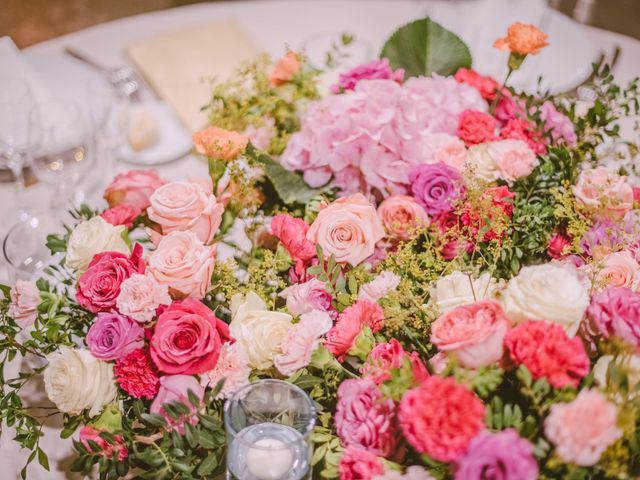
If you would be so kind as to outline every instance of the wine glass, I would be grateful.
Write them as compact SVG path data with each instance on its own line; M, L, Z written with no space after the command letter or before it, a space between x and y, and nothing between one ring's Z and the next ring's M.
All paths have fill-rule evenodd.
M82 197L81 192L76 192L75 188L91 167L92 159L91 142L87 128L79 107L75 102L69 101L55 100L41 103L35 106L29 115L30 133L32 138L33 152L31 161L32 170L39 180L55 187L50 207L54 211L69 203L76 204L83 199L73 196L78 193L78 197Z
M0 76L0 166L9 169L12 173L16 190L16 209L19 217L23 216L26 210L24 190L25 188L23 170L28 161L30 147L29 142L29 113L33 106L34 102L31 90L26 80L18 77Z

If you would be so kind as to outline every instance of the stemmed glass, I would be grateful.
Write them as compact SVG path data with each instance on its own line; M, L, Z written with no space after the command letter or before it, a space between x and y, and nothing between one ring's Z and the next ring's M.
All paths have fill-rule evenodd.
M27 165L30 153L29 134L29 113L34 105L34 101L30 87L26 80L16 77L6 77L0 76L0 165L11 170L16 188L16 200L18 216L22 217L25 213L26 208L24 191L25 187L23 169Z

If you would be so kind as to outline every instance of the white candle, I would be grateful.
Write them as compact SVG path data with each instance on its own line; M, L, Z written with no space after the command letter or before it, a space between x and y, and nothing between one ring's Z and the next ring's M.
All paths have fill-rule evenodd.
M251 474L261 480L278 480L290 471L294 461L293 454L289 447L283 442L274 438L263 438L256 441L248 451L246 456L247 466Z

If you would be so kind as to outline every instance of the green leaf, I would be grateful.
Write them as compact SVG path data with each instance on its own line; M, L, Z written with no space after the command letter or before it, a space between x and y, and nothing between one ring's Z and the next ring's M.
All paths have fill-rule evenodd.
M197 469L197 473L202 476L205 477L212 473L218 465L218 461L217 457L215 453L211 453L201 462Z
M141 415L141 419L146 422L154 426L166 426L167 424L165 418L160 415L156 414L150 414L144 413L142 414Z
M472 59L469 49L463 41L457 36L429 18L425 17L407 24L397 30L385 44L379 57L389 59L391 67L404 69L406 77L419 76L429 76L435 73L446 76L452 75L461 67L471 67Z
M50 470L49 465L48 458L46 454L42 449L38 447L37 451L38 459L39 464L46 470L48 471Z

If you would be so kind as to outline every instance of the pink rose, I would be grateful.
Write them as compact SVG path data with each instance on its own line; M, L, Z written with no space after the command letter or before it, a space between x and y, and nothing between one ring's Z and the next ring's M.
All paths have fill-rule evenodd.
M92 426L85 426L80 430L79 439L87 451L100 456L104 456L110 460L115 456L119 462L121 462L128 457L128 450L121 435L114 435L115 445L111 444L98 435L104 430L97 429ZM89 441L93 442L99 446L100 451L94 451Z
M463 170L467 162L467 149L464 142L456 136L445 133L432 133L421 136L417 142L412 142L405 146L404 154L411 162L416 164L425 163L429 164L436 163L441 161L459 171Z
M348 447L345 451L339 463L339 470L340 480L373 480L375 477L384 473L384 467L382 461L375 455L363 449L355 447Z
M488 149L488 153L495 162L500 172L501 178L510 183L521 177L529 175L539 163L537 157L527 144L521 140L501 140L490 143Z
M141 213L141 208L127 204L122 204L109 209L99 215L108 223L115 226L122 225L126 226L128 229L132 228L135 221Z
M583 171L579 176L576 184L573 188L573 192L578 202L587 209L594 211L598 214L603 214L612 216L615 218L621 218L629 211L633 208L633 188L626 182L626 178L617 174L605 167L599 167L594 169Z
M376 278L360 287L358 293L358 299L364 299L376 302L381 298L385 297L395 291L400 282L400 277L396 274L390 271L382 271Z
M197 374L212 370L216 365L223 344L230 341L228 325L216 317L214 313L199 300L191 299L177 301L170 305L158 318L150 343L150 354L155 364L161 372L171 374Z
M306 234L306 238L310 241L321 246L326 257L333 254L339 263L348 263L355 267L374 253L376 243L384 237L384 229L375 209L363 195L358 193L350 196L341 198L333 202L321 210Z
M595 276L593 282L597 288L601 289L609 286L616 287L626 287L634 290L638 290L640 286L640 266L629 252L624 251L607 254L603 260L589 267L594 272Z
M316 310L326 312L335 310L331 303L333 297L325 290L325 283L315 278L303 283L295 284L284 289L279 295L286 299L286 303L289 313L296 316Z
M387 198L378 206L378 214L389 236L396 240L405 241L409 240L415 234L418 229L425 227L429 225L429 217L424 209L413 197L402 195L395 195Z
M283 214L273 216L271 223L271 232L278 238L293 260L297 262L299 261L304 262L310 260L316 256L316 250L315 243L307 239L307 233L309 229L309 225L302 219Z
M93 258L88 268L81 276L78 282L76 296L78 303L83 307L95 313L103 311L109 311L115 308L117 298L120 293L121 284L134 273L144 273L145 265L142 259L142 247L137 243L130 257L122 253L109 251L96 254Z
M617 408L612 404L596 389L590 389L581 391L572 402L552 404L549 414L544 423L545 436L556 446L556 454L565 462L587 467L595 465L599 460L602 453L622 436L623 432L617 425Z
M211 192L212 188L210 181L206 182L207 188L202 184L194 181L168 183L158 188L150 197L150 206L147 211L150 220L158 224L162 235L177 231L193 231L202 243L210 243L221 223L224 207Z
M371 351L366 362L360 370L364 378L370 378L377 385L392 378L392 370L402 368L408 358L416 384L421 383L428 375L428 371L415 351L410 354L406 352L400 343L395 338L386 343L378 343Z
M162 285L167 285L172 298L203 298L206 294L210 283L215 261L216 249L215 245L204 246L193 232L174 232L162 237L155 250L148 259L149 273Z
M560 233L555 233L551 238L548 243L547 248L547 253L551 258L556 259L561 259L567 256L565 252L565 248L571 245L571 239L567 236Z
M149 197L155 190L166 182L155 170L131 170L126 172L118 174L104 192L104 197L111 208L123 204L128 204L143 210L149 206Z
M381 307L376 303L365 299L359 301L347 308L339 315L335 325L326 335L325 347L335 356L341 361L353 346L364 325L369 326L374 333L378 331L383 327L384 321L384 313Z
M443 352L449 352L455 354L463 366L469 368L476 368L497 362L502 356L503 351L502 347L504 338L508 328L508 320L500 305L494 300L485 300L469 305L461 306L449 311L437 319L432 325L431 341Z
M332 326L332 319L326 312L320 311L310 311L312 312L302 314L299 322L291 327L284 336L281 345L281 353L275 356L274 363L279 372L283 375L289 376L292 375L309 364L313 353L320 345L322 336L329 331Z
M275 64L270 76L269 80L272 86L278 86L289 82L300 69L301 67L301 62L297 53L289 50L284 57L283 57Z
M240 133L216 127L209 127L201 131L194 133L192 139L197 152L213 158L229 161L234 159L245 151L248 144L248 138Z
M197 408L191 404L188 395L189 390L193 392L201 401L204 396L204 388L200 385L195 377L188 375L168 375L160 378L160 388L150 408L150 412L154 414L160 414L165 418L168 424L169 430L176 430L179 434L184 435L185 431L184 424L187 423L194 425L198 424ZM181 402L190 409L190 413L185 415L178 419L171 418L164 410L163 405L172 403L174 402Z
M161 305L168 305L172 302L168 292L167 285L162 285L157 282L153 276L134 273L120 285L120 293L116 300L116 305L119 312L138 322L142 323L151 321L156 313L156 309Z
M35 282L31 281L18 280L15 285L11 288L10 295L11 302L7 314L15 320L16 324L22 328L26 328L34 323L37 316L37 308L41 301L40 294Z

